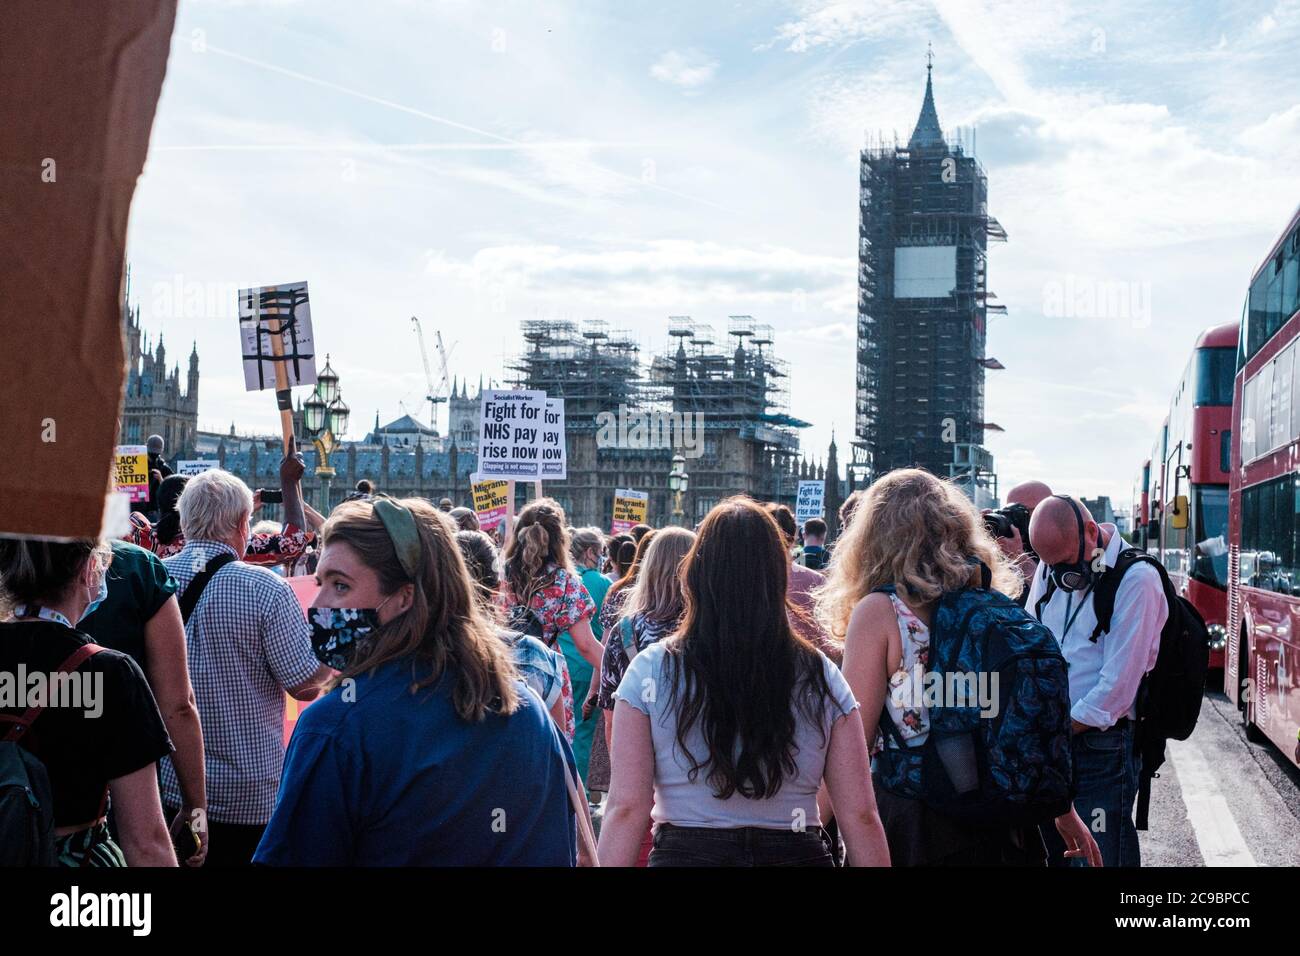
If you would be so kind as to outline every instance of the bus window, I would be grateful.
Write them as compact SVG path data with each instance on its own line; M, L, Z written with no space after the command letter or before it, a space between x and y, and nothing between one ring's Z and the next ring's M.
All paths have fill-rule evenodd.
M1197 349L1195 374L1196 390L1194 400L1195 406L1231 406L1233 397L1234 361L1234 349L1230 347Z
M1226 486L1195 486L1192 497L1194 539L1197 545L1191 575L1195 579L1225 589L1227 582L1228 558L1227 536L1228 532L1228 490Z

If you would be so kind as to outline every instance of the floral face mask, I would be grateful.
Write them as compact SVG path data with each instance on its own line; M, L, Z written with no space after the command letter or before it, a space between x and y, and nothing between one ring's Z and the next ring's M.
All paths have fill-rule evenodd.
M321 663L337 671L345 670L351 662L359 645L380 625L378 611L391 599L392 595L375 608L334 608L322 607L309 609L307 615L312 631L311 640L314 654Z

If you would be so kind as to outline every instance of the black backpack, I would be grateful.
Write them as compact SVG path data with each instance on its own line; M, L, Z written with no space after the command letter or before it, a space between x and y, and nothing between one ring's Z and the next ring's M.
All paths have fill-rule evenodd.
M1161 632L1156 664L1143 678L1138 691L1135 743L1141 762L1135 825L1138 830L1147 830L1151 782L1164 762L1167 739L1186 740L1194 731L1202 704L1207 670L1210 638L1204 619L1192 604L1176 592L1162 564L1153 556L1139 549L1129 548L1121 551L1114 565L1103 574L1094 588L1093 597L1097 623L1089 639L1095 643L1110 628L1116 595L1123 577L1129 568L1140 562L1150 564L1159 574L1169 611L1167 620ZM1049 580L1049 595L1053 587Z
M544 636L545 631L543 622L537 613L531 609L528 602L512 606L506 616L504 627L521 635L532 636L546 643Z
M0 741L0 867L55 866L54 805L47 771L43 762L19 741L29 732L42 711L43 707L30 707L19 717L0 715L0 722L11 725ZM57 668L57 673L71 673L89 658L104 648L88 643L80 647Z

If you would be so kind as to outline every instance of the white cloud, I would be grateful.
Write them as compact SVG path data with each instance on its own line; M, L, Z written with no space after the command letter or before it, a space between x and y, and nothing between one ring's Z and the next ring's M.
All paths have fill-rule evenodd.
M846 45L881 35L895 35L903 29L931 22L930 12L912 0L838 0L828 3L824 2L800 2L797 6L801 14L799 18L782 23L771 40L760 46L760 50L780 46L789 52L804 53L820 47Z
M667 239L614 247L594 243L580 248L567 248L556 245L513 245L482 248L467 262L450 261L440 253L429 254L427 271L439 278L476 283L561 302L593 302L614 306L632 301L667 306L685 303L764 303L788 308L799 295L839 293L852 282L854 267L851 259L809 254L778 246L743 247L697 240Z
M714 77L719 65L718 61L697 50L691 49L683 51L670 50L662 55L650 68L650 74L654 79L688 90L692 90L709 82Z

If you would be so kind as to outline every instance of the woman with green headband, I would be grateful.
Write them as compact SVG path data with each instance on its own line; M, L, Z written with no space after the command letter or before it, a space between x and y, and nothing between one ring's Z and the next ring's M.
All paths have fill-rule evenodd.
M277 805L254 860L271 865L574 865L577 829L569 792L573 763L570 750L539 699L518 681L508 651L479 606L449 519L423 499L377 499L340 504L321 531L322 551L316 574L321 590L309 614L317 657L340 672L328 693L301 714L287 752Z

